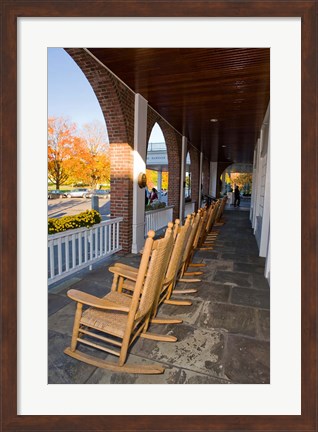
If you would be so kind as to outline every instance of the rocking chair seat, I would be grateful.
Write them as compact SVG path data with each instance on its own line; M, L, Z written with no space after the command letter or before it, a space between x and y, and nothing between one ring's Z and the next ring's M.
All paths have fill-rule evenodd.
M122 312L112 311L106 315L102 310L92 307L83 312L81 320L81 324L106 332L118 337L123 337L125 329L127 325L128 314ZM124 306L130 307L131 303L131 297L125 295L117 292L111 292L103 298L108 300L113 303Z
M103 331L118 337L123 337L127 325L128 315L124 313L113 312L105 314L105 312L99 309L91 307L83 313L81 319L80 323L85 326L88 326L97 330Z

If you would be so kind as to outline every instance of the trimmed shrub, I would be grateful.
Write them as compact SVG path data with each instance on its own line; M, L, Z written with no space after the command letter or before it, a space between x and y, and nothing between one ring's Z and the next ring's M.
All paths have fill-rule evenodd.
M150 211L155 210L157 209L166 207L166 203L165 202L161 202L157 201L158 202L155 202L151 204L146 205L145 210L146 211Z
M78 214L74 216L65 216L61 218L48 218L48 234L53 234L61 232L72 229L76 229L78 228L85 227L89 228L93 225L101 222L101 217L100 213L95 210L88 210Z

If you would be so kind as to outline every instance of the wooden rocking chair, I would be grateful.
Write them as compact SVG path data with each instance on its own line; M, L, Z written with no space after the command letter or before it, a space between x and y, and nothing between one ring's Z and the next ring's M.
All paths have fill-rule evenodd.
M146 374L159 374L164 372L164 367L153 365L131 365L125 364L129 347L138 336L159 341L175 342L177 339L173 336L152 334L148 332L149 323L155 300L161 287L173 245L173 236L171 226L167 231L165 238L154 241L155 231L149 231L137 276L135 287L132 298L122 293L112 291L104 297L100 298L75 290L68 290L68 296L77 302L77 306L74 323L71 346L65 349L65 354L91 365L118 372L122 372ZM78 349L78 344L84 344L119 357L118 363L110 362L94 357L83 352ZM90 306L83 312L83 305Z
M212 229L216 220L220 205L220 200L218 200L218 201L211 205L208 211L208 213L206 225L202 231L202 233L199 240L199 247L201 248L213 246L214 243L219 233L218 231L212 231Z
M156 318L159 305L163 302L176 305L191 305L191 301L171 300L164 301L170 298L178 276L182 262L183 253L191 228L191 223L192 215L188 215L185 224L177 229L177 234L175 228L174 231L175 239L174 244L165 276L160 289L154 302L151 321L152 323L161 324L174 324L183 322L179 319L165 318ZM114 275L112 290L128 293L130 294L135 291L136 278L136 269L133 267L125 265L116 265L109 268L109 269ZM198 290L187 290L187 292L195 292ZM169 227L172 228L172 223L168 223Z
M226 196L224 197L223 197L220 205L219 208L216 218L215 226L220 226L224 225L225 222L222 218L224 211L225 206L228 199L228 197Z

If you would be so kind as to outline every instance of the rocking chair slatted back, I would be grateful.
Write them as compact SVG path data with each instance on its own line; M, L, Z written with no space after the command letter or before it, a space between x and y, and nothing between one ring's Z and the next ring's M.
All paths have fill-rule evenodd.
M223 197L218 210L216 218L216 222L220 222L222 216L224 211L225 205L227 201L227 196L226 196L224 197Z
M168 265L174 243L173 234L171 228L169 227L164 238L159 240L155 241L149 266L147 272L146 278L143 285L142 290L134 290L133 298L141 294L138 310L136 316L138 319L143 316L145 316L151 312L153 305L158 293L161 289Z
M195 239L199 225L201 216L201 214L200 209L192 218L191 230L190 230L188 238L184 252L182 259L182 264L184 267L184 264L190 260L194 246Z

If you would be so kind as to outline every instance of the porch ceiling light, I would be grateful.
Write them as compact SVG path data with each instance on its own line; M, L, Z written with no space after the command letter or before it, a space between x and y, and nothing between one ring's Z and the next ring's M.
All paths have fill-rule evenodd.
M212 123L218 122L218 119L214 118L210 119L210 122L214 122Z

